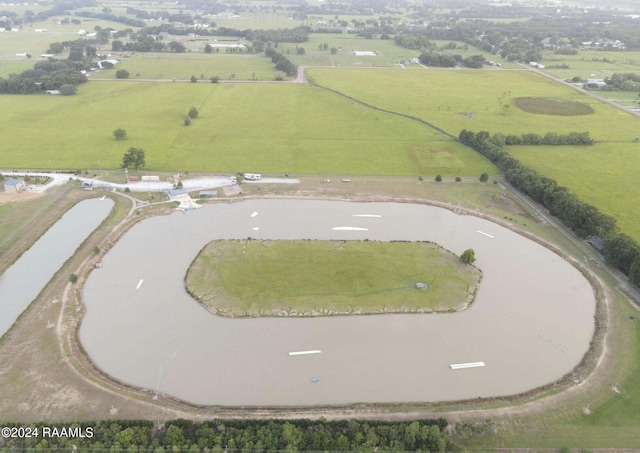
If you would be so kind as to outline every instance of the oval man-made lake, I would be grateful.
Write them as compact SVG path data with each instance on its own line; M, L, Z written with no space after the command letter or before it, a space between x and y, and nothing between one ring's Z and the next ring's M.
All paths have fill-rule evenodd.
M83 291L87 310L79 332L82 345L99 368L122 382L202 405L307 405L385 402L446 401L517 394L554 381L569 373L580 361L587 350L594 331L595 295L590 285L578 270L544 247L492 222L430 206L393 203L362 203L298 200L255 200L229 204L210 205L194 211L147 219L132 228L104 258L104 267L93 271ZM265 239L313 239L428 240L439 244L457 254L473 247L483 278L475 301L469 310L454 314L345 316L341 317L231 319L211 315L185 292L183 280L189 265L203 246L214 239L248 238ZM482 367L451 369L451 365L484 362ZM288 355L299 351L322 351L314 354Z
M37 296L47 283L92 231L96 229L109 213L113 206L113 201L109 199L102 200L96 199L82 201L77 204L66 213L27 251L10 267L0 277L0 337L6 333L20 315Z

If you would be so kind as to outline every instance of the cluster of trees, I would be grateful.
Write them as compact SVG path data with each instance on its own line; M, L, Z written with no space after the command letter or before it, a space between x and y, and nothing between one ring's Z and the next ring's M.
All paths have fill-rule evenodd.
M290 60L280 53L273 48L267 48L265 51L265 55L270 58L275 65L276 69L285 73L290 77L294 77L297 75L298 67L291 62Z
M132 41L125 43L119 40L114 40L112 43L112 51L120 52L123 51L151 52L168 52L181 53L186 51L185 47L181 42L173 41L166 43L150 35L138 34Z
M346 420L342 421L280 420L217 420L198 423L186 420L169 421L163 426L159 426L150 421L130 420L87 422L68 424L49 424L45 426L85 434L81 436L7 438L0 439L0 447L9 450L47 450L136 451L140 452L185 451L193 452L210 451L216 452L245 450L258 452L275 451L295 452L300 451L392 451L416 450L430 452L444 452L450 450L452 446L445 432L447 421L443 419L406 422L390 422ZM41 434L43 424L34 424L30 428L37 428ZM15 425L7 424L10 429Z
M605 79L606 86L601 88L602 90L621 91L640 91L640 75L632 73L614 73L611 77Z
M535 133L530 133L519 135L514 135L510 134L506 136L499 134L494 134L493 140L498 142L502 145L550 145L554 146L561 145L592 145L594 140L589 137L589 132L571 132L568 134L561 134L553 132L549 132L543 136Z
M232 36L242 38L252 42L257 41L277 43L285 42L290 43L302 43L308 41L308 35L310 31L309 27L300 26L295 28L285 29L257 30L247 29L241 30L223 27L221 27L216 30L216 35L221 36Z
M414 33L402 33L395 35L394 40L395 44L407 49L414 50L435 50L438 46L434 43L427 37L423 35Z
M27 94L42 93L48 90L58 90L64 95L71 95L76 93L76 86L87 81L86 76L79 71L73 61L67 60L55 60L51 59L48 61L39 62L34 65L34 69L25 71L18 75L14 74L10 75L8 79L0 78L0 93L5 94Z
M419 57L419 61L424 65L434 67L455 67L459 65L471 68L480 68L487 62L483 55L476 55L463 58L461 55L451 55L432 52L424 52Z
M125 16L121 15L116 15L112 13L108 12L102 12L98 13L89 11L81 11L76 13L77 16L81 17L97 19L114 22L120 23L131 26L136 27L143 27L147 24L141 20L135 19Z
M506 179L512 185L549 210L550 214L556 217L579 237L585 239L592 239L594 244L603 243L601 251L609 264L622 271L636 285L640 285L640 246L633 239L619 231L614 218L601 212L595 207L582 201L565 187L558 185L555 180L541 175L523 164L503 150L503 137L499 134L492 136L486 131L477 132L462 130L459 135L459 141L484 155L503 171Z

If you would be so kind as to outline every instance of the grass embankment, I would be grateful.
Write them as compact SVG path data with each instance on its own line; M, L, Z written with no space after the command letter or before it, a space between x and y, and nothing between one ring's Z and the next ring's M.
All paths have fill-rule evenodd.
M178 83L154 84L107 82L91 82L80 87L78 96L0 96L0 120L11 133L3 141L4 152L0 154L0 167L19 168L119 168L124 152L131 146L145 149L147 168L155 170L189 171L332 174L437 175L463 176L497 172L488 161L439 132L414 121L370 109L309 85ZM187 128L182 123L191 105L198 107L199 115ZM115 141L112 132L119 127L127 129L128 137L125 141Z
M0 263L0 275L44 233L69 209L76 203L87 197L86 192L74 191L72 186L66 185L50 189L45 193L38 193L26 192L14 195L6 195L0 199L0 255L2 259Z
M640 350L640 313L629 306L628 301L618 295L608 302L612 304L608 351L603 365L606 369L597 376L598 383L587 391L573 390L573 395L556 404L546 405L542 402L539 410L520 417L507 416L494 422L495 433L456 439L457 443L473 449L518 447L539 448L555 448L564 447L575 448L636 449L640 448L640 374L640 362L637 357Z
M640 187L632 183L636 180L635 169L640 167L640 144L633 141L639 134L640 120L611 106L602 103L570 88L528 71L478 71L444 70L423 71L381 70L332 70L316 68L307 71L320 84L381 108L418 117L456 136L463 129L509 134L537 133L543 135L548 132L566 133L588 131L596 143L591 146L576 147L564 146L542 149L531 147L513 149L514 156L546 176L556 179L559 184L567 187L584 201L598 207L601 211L618 219L618 224L624 232L640 241L640 225L632 217L636 206L628 201L640 199ZM575 116L545 115L523 111L513 103L514 99L523 97L553 99L580 103L582 109L591 108L595 113ZM386 88L372 91L372 86Z
M480 271L474 267L465 265L456 256L434 244L427 243L332 241L273 241L242 240L238 241L215 241L206 246L192 264L185 279L188 290L199 300L218 314L229 316L258 316L356 314L395 312L425 312L461 309L473 300L480 278ZM414 285L419 282L428 283L428 290L417 290Z

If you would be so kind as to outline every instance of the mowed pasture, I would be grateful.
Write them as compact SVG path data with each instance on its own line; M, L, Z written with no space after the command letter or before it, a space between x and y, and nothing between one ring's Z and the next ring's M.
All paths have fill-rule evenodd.
M25 26L17 32L10 32L0 33L0 60L11 60L16 58L16 53L28 53L32 55L32 64L41 59L40 55L47 52L51 43L56 42L72 41L83 38L77 34L79 30L84 30L88 33L93 32L96 26L103 28L112 28L117 31L126 28L133 28L120 23L102 20L78 17L80 24L61 24L57 22L64 18L76 18L72 16L59 16L45 21L35 22ZM111 47L111 43L99 48L99 52L109 53ZM36 32L35 29L46 29L46 32ZM59 56L66 59L68 52ZM31 9L37 12L35 8L26 7L25 9Z
M564 79L570 79L577 76L583 79L610 77L614 73L640 73L640 52L593 51L587 50L585 51L579 51L577 55L558 55L551 51L547 51L543 52L543 58L541 62L546 66L545 72ZM566 64L569 68L561 68Z
M0 149L0 168L67 169L102 169L119 167L124 153L131 146L145 149L147 166L151 170L186 171L336 174L409 175L431 175L474 176L484 172L496 174L497 170L488 161L444 135L418 122L372 109L309 85L288 84L176 83L103 82L97 81L81 85L77 96L0 96L0 125L13 133L6 135ZM199 116L188 128L182 124L191 105L199 109ZM111 132L118 128L127 129L128 139L116 142Z
M573 147L565 146L552 148L523 147L514 149L514 154L530 166L551 177L574 192L584 200L616 218L621 229L640 241L640 227L634 214L635 200L640 199L640 189L636 183L636 169L640 167L640 143L633 142L640 134L640 119L579 92L529 71L492 71L446 70L413 71L405 70L331 70L316 68L309 70L309 74L320 84L381 108L416 116L457 136L462 129L517 134L533 132L543 135L551 131L561 133L588 131L597 144L586 147ZM594 110L593 114L567 116L549 115L525 112L513 103L514 98L539 97L585 104Z
M131 79L167 79L188 80L193 76L201 80L209 80L213 75L225 80L231 79L238 80L273 80L278 76L286 78L285 74L276 70L270 59L261 54L231 55L225 53L223 48L219 53L206 54L202 53L182 53L178 54L158 53L136 53L131 56L113 55L121 61L112 68L100 71L95 77L116 79L116 71L123 69L129 71ZM201 42L201 49L207 42Z
M254 316L356 314L395 312L424 312L453 310L463 308L472 300L480 278L480 270L462 263L457 256L432 243L353 241L277 241L241 240L237 241L214 241L205 247L191 265L185 279L186 287L202 303L219 314L227 316ZM416 290L415 283L425 283L430 286L425 290Z

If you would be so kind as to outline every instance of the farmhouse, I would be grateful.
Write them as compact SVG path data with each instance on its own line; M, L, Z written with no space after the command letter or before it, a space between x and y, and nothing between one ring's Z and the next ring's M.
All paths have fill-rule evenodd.
M118 60L108 59L106 60L101 60L96 63L99 68L102 69L106 68L110 68L119 62Z
M25 191L26 187L24 180L20 179L9 179L4 182L4 191L7 193L19 193Z

